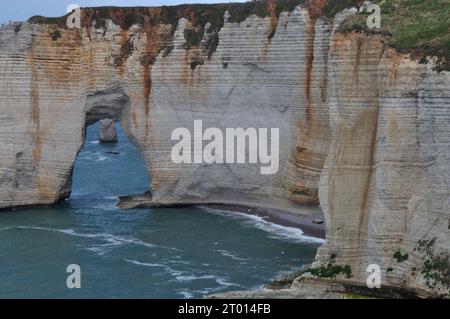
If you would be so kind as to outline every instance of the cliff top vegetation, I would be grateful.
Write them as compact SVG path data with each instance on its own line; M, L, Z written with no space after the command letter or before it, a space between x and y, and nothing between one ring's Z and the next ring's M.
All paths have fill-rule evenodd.
M242 3L206 4L187 4L175 6L163 6L158 8L138 7L111 7L83 8L83 26L89 26L93 24L100 27L108 18L126 30L134 24L143 24L148 17L151 24L161 23L166 24L171 24L175 30L178 20L183 17L193 22L196 28L187 35L188 47L195 46L201 40L206 24L210 22L209 32L214 35L209 51L214 52L218 40L217 35L224 23L223 16L227 10L230 14L229 22L241 22L251 15L262 17L271 17L277 19L281 12L292 12L298 4L305 6L313 17L331 18L339 12L347 8L360 5L364 2L360 0L261 0ZM382 28L377 30L369 30L366 23L369 13L363 12L351 16L344 21L339 30L341 32L353 32L382 33L389 37L391 46L400 52L409 53L422 62L427 62L429 57L435 57L435 71L450 71L450 0L373 0L381 7ZM36 16L29 19L30 23L51 24L65 27L65 17L51 18Z
M383 33L390 36L390 45L400 52L409 53L423 62L427 62L428 57L436 57L435 71L450 71L450 0L377 0L373 2L379 5L381 9L381 30L369 30L366 22L369 13L360 13L349 17L341 26L339 31L346 32L357 31L371 33Z

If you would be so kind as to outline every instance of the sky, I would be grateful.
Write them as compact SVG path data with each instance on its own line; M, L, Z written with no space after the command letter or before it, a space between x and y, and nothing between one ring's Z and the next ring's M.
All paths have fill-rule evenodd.
M5 23L11 21L25 21L30 17L36 15L41 15L51 17L65 15L67 7L71 4L76 4L81 7L104 6L150 6L175 5L185 3L207 3L240 2L244 2L244 0L175 0L40 0L36 1L30 0L2 0L2 7L0 10L0 23Z

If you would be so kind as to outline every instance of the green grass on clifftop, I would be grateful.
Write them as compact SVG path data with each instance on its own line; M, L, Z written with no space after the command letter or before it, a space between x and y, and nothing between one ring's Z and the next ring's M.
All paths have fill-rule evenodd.
M423 62L427 62L427 57L436 57L435 71L450 71L450 0L377 0L373 2L380 5L381 11L382 26L381 30L368 30L366 22L368 15L366 12L349 17L341 26L339 31L344 32L359 31L370 32L379 32L391 35L390 42L391 46L401 52L409 53Z
M390 45L400 52L409 53L422 62L427 62L428 57L435 57L435 71L450 71L450 0L373 0L381 6L382 30L369 30L366 24L368 13L362 13L354 15L345 20L338 31L345 32L357 31L371 33L382 33L390 36ZM211 23L208 31L211 35L206 49L210 55L214 52L218 44L218 34L224 23L223 16L227 10L230 14L229 21L240 23L252 14L260 17L277 16L283 11L290 12L298 5L307 6L311 12L318 10L320 16L331 18L337 13L344 9L360 4L361 0L329 0L328 2L299 0L276 0L274 6L270 6L268 0L261 0L242 3L204 4L193 4L174 6L163 6L159 15L151 17L151 23L171 24L174 33L179 19L183 17L192 19L195 23L194 28L186 33L186 49L197 46L203 38L206 24ZM90 25L94 20L98 26L102 26L108 18L126 30L134 24L142 24L145 16L149 15L147 8L141 7L128 8L108 7L83 9L90 13L86 19L91 19L83 26ZM64 28L66 17L50 18L36 16L29 19L30 23L45 24L52 24ZM270 34L269 39L274 35Z

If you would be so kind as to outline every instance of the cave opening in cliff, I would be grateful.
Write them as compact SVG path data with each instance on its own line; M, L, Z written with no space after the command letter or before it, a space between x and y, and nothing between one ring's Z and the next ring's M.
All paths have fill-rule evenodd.
M138 149L129 140L119 123L110 118L105 118L98 121L92 121L87 125L86 129L84 146L78 156L74 166L71 200L82 200L86 202L92 201L98 203L103 199L110 201L116 202L118 197L123 195L142 194L149 191L150 179L146 169L145 164Z
M88 201L90 197L96 203L90 203L94 205L103 198L116 203L119 196L144 194L149 192L151 183L149 174L139 149L135 146L136 144L128 134L130 125L130 98L120 90L116 90L98 91L87 96L86 107L85 130L83 136L84 142L83 147L77 157L73 171L71 200L78 199Z

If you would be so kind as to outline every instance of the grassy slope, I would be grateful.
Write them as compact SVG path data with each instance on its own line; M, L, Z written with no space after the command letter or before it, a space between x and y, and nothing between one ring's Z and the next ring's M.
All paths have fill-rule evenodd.
M357 31L374 32L381 32L391 35L390 41L390 45L399 51L409 53L423 62L426 62L428 56L432 56L437 58L437 62L435 66L435 71L450 71L450 0L376 0L375 2L381 6L382 30L372 31L367 29L366 21L368 14L359 14L348 18L340 28L341 32Z

